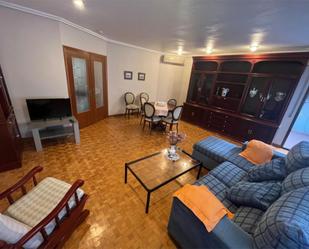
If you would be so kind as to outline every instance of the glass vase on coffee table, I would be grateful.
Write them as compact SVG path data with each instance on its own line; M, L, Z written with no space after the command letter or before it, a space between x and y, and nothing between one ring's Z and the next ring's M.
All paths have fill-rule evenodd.
M167 136L168 142L169 140L170 147L167 151L167 157L169 160L176 161L180 158L178 154L177 153L177 143L179 143L183 141L185 138L187 136L183 133L178 133L175 131L170 131Z

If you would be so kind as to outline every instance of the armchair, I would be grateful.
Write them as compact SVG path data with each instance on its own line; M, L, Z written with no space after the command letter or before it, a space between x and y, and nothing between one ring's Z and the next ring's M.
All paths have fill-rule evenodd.
M70 236L78 225L82 223L89 214L89 210L83 208L88 198L88 196L79 188L84 184L84 180L77 180L71 185L54 178L48 177L38 183L36 178L36 174L42 171L43 167L39 166L34 168L20 180L15 184L0 194L0 201L6 199L7 199L10 205L4 214L4 216L9 217L12 221L16 220L18 224L22 224L30 230L18 237L14 243L0 240L0 249L34 248L44 249L47 248L61 248L65 242ZM23 218L16 219L15 213L21 218L23 211L26 213L25 220L29 219L29 213L34 212L34 209L26 210L37 203L40 196L45 196L50 199L57 195L58 199L53 201L48 207L55 207L48 211L47 215L35 225L23 222ZM27 193L26 184L32 179L34 187ZM16 200L13 199L13 193L21 190L22 196ZM48 197L44 191L49 188L53 191L59 191L56 193L52 194ZM29 246L31 240L36 240L37 247ZM21 206L25 203L30 205ZM41 208L41 211L47 211L45 210ZM49 187L54 186L54 188Z

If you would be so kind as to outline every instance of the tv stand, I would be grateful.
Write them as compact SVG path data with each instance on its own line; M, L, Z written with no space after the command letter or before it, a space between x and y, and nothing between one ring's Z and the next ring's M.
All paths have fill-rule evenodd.
M79 127L78 122L75 117L71 116L73 117L68 117L60 119L47 120L39 121L32 121L30 124L30 129L31 129L35 145L36 151L42 151L42 145L41 141L46 139L50 139L55 138L67 136L74 135L76 144L80 144L80 138Z

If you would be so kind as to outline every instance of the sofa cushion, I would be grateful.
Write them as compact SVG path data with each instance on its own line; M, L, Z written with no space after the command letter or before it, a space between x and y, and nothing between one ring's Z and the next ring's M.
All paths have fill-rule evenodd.
M258 222L260 222L259 221L264 213L262 210L250 207L244 206L240 206L237 210L234 215L233 221L238 225L245 231L250 234L253 234Z
M245 171L237 166L229 162L224 162L222 163L214 169L209 172L209 174L214 176L219 180L225 184L226 186L230 187L234 185L241 180L247 175L246 171Z
M302 141L291 148L286 157L286 164L287 172L290 173L297 170L302 168L309 167L309 142L307 141Z
M279 159L274 159L269 162L253 168L248 172L248 180L254 182L264 181L273 180L283 180L286 176L285 159L283 158L277 158Z
M257 166L255 165L239 155L240 154L236 153L231 155L230 155L227 160L228 161L232 163L242 169L246 171L247 172L251 170L253 168Z
M222 202L224 206L234 213L237 209L237 206L232 203L227 197L226 194L228 187L222 182L212 175L209 175L209 174L201 178L196 182L195 181L195 185L206 185L213 194Z
M251 207L258 208L262 210L266 210L280 195L281 191L281 184L277 182L254 182L241 181L234 186L229 189L227 193L227 197L234 203L238 205L250 206Z
M198 142L193 145L193 149L198 151L202 153L206 156L220 163L226 161L229 157L229 156L234 154L238 154L242 151L240 147L228 142L218 138L211 136Z
M60 180L50 177L48 177L43 180L35 187L25 195L19 199L7 209L6 214L32 227L36 225L48 215L57 205L68 191L71 185ZM54 221L46 226L47 233L50 233L53 229L55 225ZM72 208L76 205L75 202L74 195L68 202L70 208ZM83 196L84 192L79 188L77 192L79 200ZM60 219L64 217L66 213L65 208L58 214Z
M280 197L265 213L258 224L253 236L254 240L254 247L258 249L273 249L304 248L302 249L309 248L309 187L304 187L287 193Z
M282 183L282 189L283 193L289 192L289 191L293 190L307 186L309 186L309 168L303 168L289 174Z
M31 227L12 218L8 216L1 214L0 215L0 240L2 240L10 244L13 244L17 242L27 233L31 230ZM42 235L38 233L32 237L27 243L25 243L23 248L28 249L33 249L39 247L42 243L44 241Z

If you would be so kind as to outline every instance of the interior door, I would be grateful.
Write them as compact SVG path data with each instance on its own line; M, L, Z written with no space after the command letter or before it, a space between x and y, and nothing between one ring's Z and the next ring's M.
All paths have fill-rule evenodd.
M95 121L98 121L107 117L108 113L108 106L107 83L107 76L106 78L107 71L106 60L106 56L99 55L91 53L90 55L90 59L92 75L93 88L92 89L93 93L95 110L94 111L94 117Z
M78 50L64 47L64 52L66 65L66 69L68 84L70 98L73 115L78 119L80 127L82 128L91 124L94 122L94 111L92 98L91 96L92 92L92 88L90 75L91 71L90 65L89 54L85 52Z

